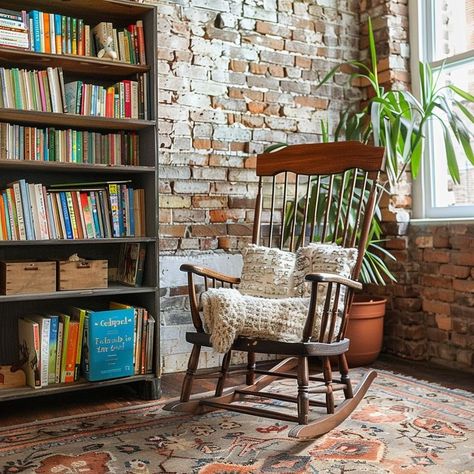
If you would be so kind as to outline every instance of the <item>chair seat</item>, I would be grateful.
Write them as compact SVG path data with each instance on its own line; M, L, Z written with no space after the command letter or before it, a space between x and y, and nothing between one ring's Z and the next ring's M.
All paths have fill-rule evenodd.
M350 339L344 339L338 342L327 343L313 342L285 342L265 340L238 336L235 340L232 346L232 350L248 352L269 353L284 355L315 356L335 356L345 353L349 348ZM197 344L201 346L212 347L209 334L202 332L186 332L186 341L193 344Z

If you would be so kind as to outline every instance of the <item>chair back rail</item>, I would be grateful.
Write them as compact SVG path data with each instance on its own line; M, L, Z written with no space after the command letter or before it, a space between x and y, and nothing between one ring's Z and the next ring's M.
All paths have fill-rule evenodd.
M253 243L295 252L297 248L313 242L322 243L335 243L344 247L358 247L358 257L350 278L358 280L379 190L379 176L384 166L384 148L365 145L359 142L346 142L295 145L272 152L258 155L256 169L259 181L253 232ZM319 342L327 342L344 337L347 313L353 298L353 291L348 289L345 295L345 308L337 328L338 302L342 289L339 283L328 283L327 296L321 323ZM311 301L309 316L304 329L303 340L310 340L315 320L316 301ZM313 290L317 289L318 282L313 282Z

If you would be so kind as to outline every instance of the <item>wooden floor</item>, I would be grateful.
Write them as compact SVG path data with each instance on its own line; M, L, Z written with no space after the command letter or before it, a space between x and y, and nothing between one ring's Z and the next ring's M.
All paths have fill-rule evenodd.
M26 423L41 420L129 406L144 403L130 385L120 385L87 391L73 392L58 395L0 403L0 427L4 427L22 423ZM474 392L474 383L472 375L458 372L444 368L430 366L424 363L414 362L383 355L372 367L383 369L437 383L450 388L459 388ZM162 379L163 401L178 396L183 376L183 374L167 374ZM212 389L212 382L198 381L200 385L195 388L206 392ZM236 379L230 383L243 383L242 379Z

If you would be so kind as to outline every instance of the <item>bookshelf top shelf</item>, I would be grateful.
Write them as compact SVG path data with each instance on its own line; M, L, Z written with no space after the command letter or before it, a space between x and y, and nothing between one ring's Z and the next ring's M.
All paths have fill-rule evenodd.
M2 0L2 8L17 10L21 9L30 10L34 9L48 12L66 14L74 17L89 18L99 17L106 18L111 18L107 21L116 20L128 21L133 18L139 18L154 10L153 6L127 0L19 0Z
M24 124L37 125L58 126L64 128L73 127L71 128L88 129L119 130L138 131L154 125L156 123L152 120L118 119L112 118L48 112L21 110L4 108L0 108L0 122L11 122Z
M118 61L110 61L92 57L72 55L62 55L43 53L39 53L27 50L14 49L2 46L0 46L0 63L10 68L14 66L33 68L60 67L66 72L94 77L112 79L121 79L127 76L147 72L151 68L147 65L140 65L130 64Z

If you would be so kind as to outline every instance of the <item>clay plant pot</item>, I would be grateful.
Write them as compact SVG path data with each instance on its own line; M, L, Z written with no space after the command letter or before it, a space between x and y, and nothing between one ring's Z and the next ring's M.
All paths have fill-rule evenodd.
M351 307L346 333L346 337L350 339L350 345L349 350L346 354L349 367L355 367L370 364L376 360L382 348L383 332L383 324L387 299L364 297L356 297Z

